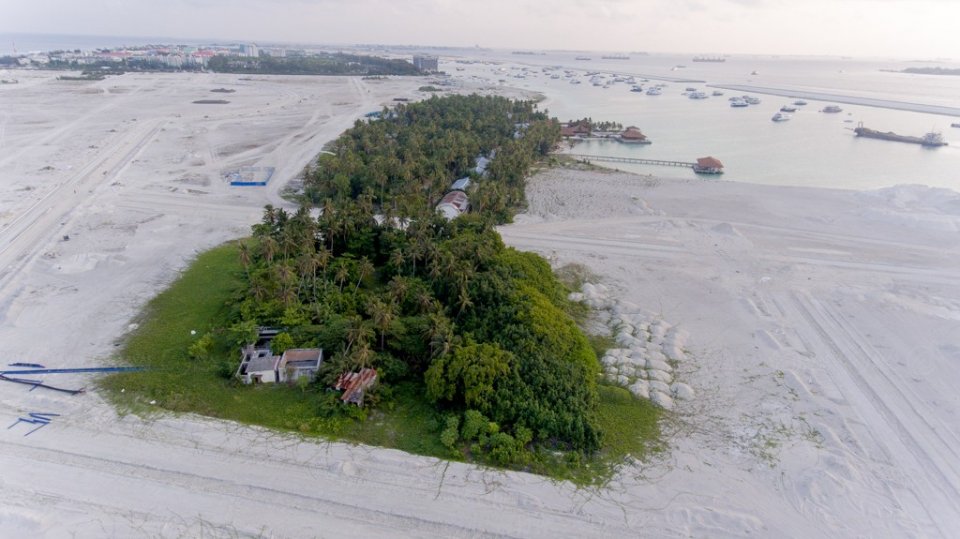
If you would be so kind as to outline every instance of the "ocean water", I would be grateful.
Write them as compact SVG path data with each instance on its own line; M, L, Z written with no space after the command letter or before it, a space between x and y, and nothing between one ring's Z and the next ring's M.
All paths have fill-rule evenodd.
M927 66L960 67L959 62L946 60L846 59L835 57L780 57L756 55L731 55L722 63L692 62L692 55L632 53L629 60L606 60L597 52L556 52L532 55L515 55L507 51L479 49L441 50L441 68L460 76L539 91L547 97L542 106L563 121L585 117L637 126L654 142L650 145L625 145L611 141L578 142L574 151L585 154L686 161L709 155L719 158L726 166L722 181L858 189L871 189L903 184L922 184L960 190L960 128L951 128L951 123L960 122L960 76L914 75L884 71ZM754 93L763 103L740 109L730 108L728 98L744 92L724 90L725 96L692 101L681 93L689 86L711 93L713 85L734 84L822 93L855 98L881 99L906 104L957 108L957 116L843 104L840 115L817 112L830 102L810 99L788 122L776 123L770 119L780 106L794 99ZM11 54L15 42L18 52L159 44L198 44L202 41L177 38L24 34L0 34L0 54ZM660 97L631 92L626 84L614 84L610 88L594 87L581 75L582 85L572 85L565 79L554 80L539 71L542 66L558 66L572 70L651 77L649 84L683 79L702 82L668 82ZM852 130L860 123L874 129L918 136L932 130L941 132L950 145L938 148L855 137ZM621 169L666 176L697 177L691 170L682 168L606 163ZM457 58L499 62L495 65L452 63ZM538 68L523 79L513 78L520 66ZM575 61L576 56L591 56L591 61Z
M499 66L444 63L441 67L462 76L474 76L542 92L547 98L542 106L562 120L586 117L637 126L654 142L650 145L626 145L613 141L578 142L573 152L585 154L686 161L709 155L719 158L726 167L722 180L781 185L860 189L873 189L902 184L922 184L960 190L960 128L949 127L960 117L857 105L839 104L844 111L838 115L819 112L829 101L810 100L786 122L774 123L770 117L794 99L754 93L763 102L746 108L730 108L728 98L745 92L724 90L725 96L693 101L682 94L688 86L712 93L712 85L734 84L781 88L859 98L881 99L908 104L954 107L960 116L960 76L912 75L882 71L929 65L960 67L955 62L908 62L901 60L853 60L822 58L732 56L722 63L693 63L689 55L631 55L630 60L601 60L598 53L555 53L544 55L514 55L503 53L470 53L474 56L505 63ZM605 88L592 86L586 76L577 77L584 83L572 86L566 79L555 80L538 70L524 79L513 78L515 65L554 66L593 72L641 74L672 79L680 78L705 82L669 82L659 97L629 91L631 86L621 83ZM855 137L853 130L860 122L874 129L918 136L932 130L941 132L950 145L939 148ZM673 177L697 177L691 170L671 167L602 163L620 169ZM575 61L580 54L592 56L592 61ZM642 86L664 81L651 79Z
M0 33L0 55L9 55L14 53L14 46L17 53L22 54L34 52L46 52L56 50L91 50L99 48L115 48L129 46L140 46L154 44L179 44L190 45L200 43L195 40L185 40L181 38L118 36L102 36L80 35L11 33Z

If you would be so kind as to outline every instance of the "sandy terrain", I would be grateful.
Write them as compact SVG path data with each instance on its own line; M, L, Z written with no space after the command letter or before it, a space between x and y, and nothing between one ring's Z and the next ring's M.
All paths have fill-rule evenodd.
M0 383L0 416L10 424L32 412L61 414L32 434L23 422L0 432L0 531L13 537L258 537L353 536L359 537L896 536L956 536L960 530L960 432L957 363L960 359L960 194L911 186L866 193L663 180L614 173L551 171L531 180L529 213L502 230L507 243L542 252L558 263L583 262L609 289L609 308L638 311L683 329L687 337L676 377L695 391L694 399L679 401L666 425L671 450L659 460L627 465L607 489L582 490L523 473L505 473L380 449L314 441L192 416L120 417L95 393L71 396ZM421 81L363 81L355 79L168 75L128 75L99 82L62 83L46 75L20 76L21 84L0 89L0 333L5 362L28 361L55 367L99 365L145 301L174 277L196 252L246 232L265 202L282 203L276 193L322 146L364 113L397 96L413 96ZM221 172L242 165L278 167L268 188L229 188ZM46 379L67 387L88 384L87 377L58 375ZM223 98L228 105L192 105L193 100ZM210 94L217 86L237 89L233 94Z

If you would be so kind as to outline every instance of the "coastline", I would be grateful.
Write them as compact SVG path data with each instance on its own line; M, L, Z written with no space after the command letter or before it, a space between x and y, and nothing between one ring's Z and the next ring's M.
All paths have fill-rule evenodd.
M779 96L791 98L798 98L832 102L914 112L960 117L960 108L889 100L857 97L838 94L815 92L803 90L776 88L748 85L722 84L707 84L706 87Z
M761 185L560 168L543 170L528 182L529 209L500 231L508 245L540 252L556 263L583 263L622 300L682 328L691 335L677 375L699 394L665 422L671 448L661 459L627 463L608 487L593 491L523 473L498 471L377 448L311 440L198 416L121 416L95 392L76 398L0 384L0 410L9 420L32 411L61 413L51 424L26 438L18 428L4 431L0 456L7 502L0 515L18 535L102 535L105 522L114 534L308 536L318 528L368 537L493 535L534 537L683 536L947 535L960 527L960 513L948 493L959 488L956 421L955 323L960 319L960 239L960 200L953 190L908 186L867 191ZM19 90L18 110L41 116L59 111L58 123L10 123L6 137L16 165L1 173L12 213L0 216L0 239L6 242L15 213L38 211L33 240L2 251L4 266L18 264L0 289L0 337L11 361L40 361L50 366L100 366L139 308L200 250L245 233L267 202L283 203L278 191L330 140L363 114L398 95L415 97L419 82L269 77L251 86L233 76L140 75L67 87L37 80ZM216 183L220 169L272 160L283 163L265 190L236 190ZM207 87L237 85L236 105L207 108L184 104L207 92ZM92 378L72 375L66 385L88 385ZM58 203L46 211L44 195Z

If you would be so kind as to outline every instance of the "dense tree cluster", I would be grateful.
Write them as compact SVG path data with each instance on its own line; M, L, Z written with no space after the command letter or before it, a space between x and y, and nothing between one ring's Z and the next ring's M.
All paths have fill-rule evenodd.
M311 196L325 200L316 218L305 207L292 214L268 206L251 239L241 242L240 255L249 286L236 300L237 332L245 335L253 325L283 326L292 346L322 346L328 354L318 382L325 385L345 370L374 366L387 386L408 379L424 386L427 398L452 414L441 440L448 445L471 444L499 463L515 462L531 442L592 452L601 444L596 422L598 360L567 311L566 291L543 258L506 247L493 227L499 220L491 213L476 212L448 221L433 211L433 203L453 178L470 170L478 154L495 154L484 177L476 182L491 192L511 193L501 210L522 200L523 178L539 153L546 153L558 138L555 124L536 112L531 103L473 96L436 99L386 112L382 120L358 124L335 142L333 156L323 157L307 183Z
M559 126L529 101L513 101L500 97L471 95L436 97L417 103L399 104L395 109L382 111L381 119L367 122L359 121L333 143L330 153L321 155L316 164L306 175L305 192L312 201L355 199L367 192L384 211L401 211L410 200L436 202L456 179L470 175L476 176L474 169L478 155L495 156L487 169L485 181L475 183L470 193L472 206L482 215L501 221L524 202L524 180L531 166L538 158L547 154L559 140Z
M209 58L207 68L214 72L292 75L418 75L422 73L408 61L397 59L390 59L372 56L337 53L319 55L278 57L263 55L257 58L219 55Z

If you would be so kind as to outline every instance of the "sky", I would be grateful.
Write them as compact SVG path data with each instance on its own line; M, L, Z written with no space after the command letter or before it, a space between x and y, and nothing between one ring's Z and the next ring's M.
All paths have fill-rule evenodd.
M0 0L0 33L29 33L140 36L241 41L334 44L372 43L398 45L478 46L487 48L670 52L702 54L771 54L832 55L917 59L960 58L960 0L203 0Z

